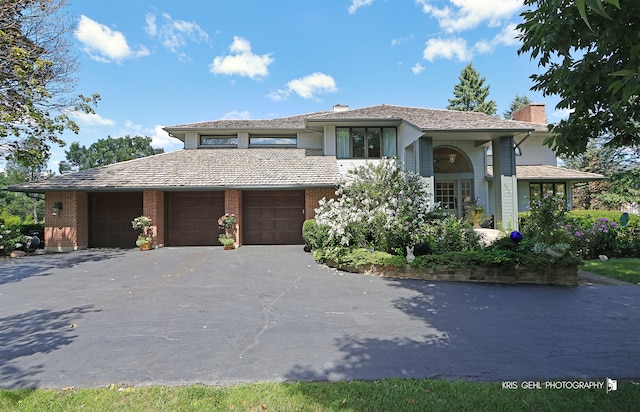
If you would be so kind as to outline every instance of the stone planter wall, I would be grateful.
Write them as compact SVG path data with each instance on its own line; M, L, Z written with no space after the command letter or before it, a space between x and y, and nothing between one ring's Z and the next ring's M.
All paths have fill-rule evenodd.
M461 268L449 266L440 266L432 268L419 269L407 265L403 267L370 265L358 267L340 266L328 260L327 265L346 271L393 278L450 281L519 284L545 284L571 286L578 285L577 266L569 266L542 268L523 267L511 268L498 266Z

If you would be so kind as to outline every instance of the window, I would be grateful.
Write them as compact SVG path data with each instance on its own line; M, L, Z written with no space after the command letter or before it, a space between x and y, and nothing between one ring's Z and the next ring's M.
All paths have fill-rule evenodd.
M253 146L297 146L297 135L251 135L249 139L249 144Z
M397 154L396 146L397 134L395 128L365 127L337 127L336 132L337 158L371 158L392 157Z
M561 196L565 196L566 192L566 185L564 182L560 183L546 182L540 183L530 183L530 198L537 198L542 196L550 192L554 195Z
M238 139L237 135L204 135L200 136L200 146L229 146L233 145L237 146L238 142Z

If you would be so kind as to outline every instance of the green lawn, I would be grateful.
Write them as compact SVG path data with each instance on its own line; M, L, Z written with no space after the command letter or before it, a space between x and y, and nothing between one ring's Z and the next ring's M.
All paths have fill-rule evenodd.
M618 381L617 391L607 393L606 386L596 389L560 389L546 388L546 382L540 382L542 389L523 389L523 382L516 383L517 389L503 389L503 383L483 383L437 380L409 380L392 379L372 382L359 381L327 383L267 383L245 384L226 387L213 387L198 385L182 387L150 387L130 388L113 385L102 389L32 390L0 391L0 410L23 411L252 411L420 411L428 410L443 411L558 411L585 411L589 410L608 411L633 411L640 405L640 384L635 382ZM563 381L550 382L561 385ZM572 385L576 381L566 381Z
M594 260L585 261L580 267L581 270L616 279L636 284L640 283L640 259L636 258L614 258L606 261Z

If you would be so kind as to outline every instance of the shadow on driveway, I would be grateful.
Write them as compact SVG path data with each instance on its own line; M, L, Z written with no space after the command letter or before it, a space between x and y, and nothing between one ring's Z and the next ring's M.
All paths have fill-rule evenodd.
M0 285L5 284L19 282L27 278L38 276L39 277L49 276L52 269L69 269L79 264L117 258L123 256L126 250L116 249L92 249L79 251L68 254L29 255L19 258L10 258L0 259Z
M13 382L13 387L20 388L26 388L37 387L38 381L34 378L42 369L43 365L32 365L27 369L22 368L17 365L17 359L40 353L46 354L70 344L77 336L74 330L76 322L89 312L100 312L93 309L93 305L86 305L63 311L58 311L35 309L28 312L0 318L0 359L6 360L0 368L0 382Z

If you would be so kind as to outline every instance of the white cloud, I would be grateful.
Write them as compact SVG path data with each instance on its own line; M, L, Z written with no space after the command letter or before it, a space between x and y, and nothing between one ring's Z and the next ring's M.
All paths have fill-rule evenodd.
M425 70L425 67L419 62L415 64L411 69L414 74L419 74Z
M140 46L135 50L130 47L123 33L114 30L87 17L82 14L77 28L74 34L77 39L84 45L83 49L92 59L102 62L109 62L113 61L120 62L126 59L148 56L150 53L146 47Z
M347 11L351 14L355 14L355 13L359 7L371 5L374 1L375 0L352 0L352 2Z
M240 111L234 110L229 112L225 113L221 119L228 120L244 120L251 119L252 117L249 111Z
M315 99L317 94L334 93L338 91L335 81L332 76L319 72L315 72L307 76L289 81L286 85L285 89L278 90L269 94L268 97L275 101L280 101L286 99L291 93L295 93L305 99Z
M103 118L101 115L75 111L68 114L78 120L82 125L89 126L113 126L116 124L115 121L107 118Z
M158 148L162 148L166 151L170 151L182 148L183 143L177 139L170 136L167 132L162 129L165 126L158 125L151 127L145 127L135 123L128 119L125 123L125 128L118 134L121 136L129 135L130 136L147 136L152 138L152 146Z
M221 56L215 57L210 67L210 71L215 74L234 75L244 76L253 79L261 79L269 74L268 67L274 60L270 56L270 54L257 55L252 52L250 42L241 37L235 36L233 42L230 46L231 55Z
M437 38L435 39L429 39L426 43L423 53L423 57L425 60L432 61L441 58L450 60L455 59L462 62L469 61L474 56L469 48L465 39L457 37L446 39Z
M163 46L172 52L180 55L184 58L186 55L179 53L179 49L186 45L187 41L202 42L208 42L209 36L197 23L174 19L167 13L162 14L163 21L159 26L156 15L150 13L146 15L146 23L145 30L148 35L152 37L157 37Z
M412 32L409 36L405 37L392 39L391 43L391 47L394 47L399 45L410 41L414 39L415 36Z
M416 3L421 6L424 13L428 14L437 20L441 28L450 33L472 29L485 22L490 27L500 26L506 21L510 20L523 6L522 0L449 0L450 6L439 7L433 6L434 0L416 0Z

